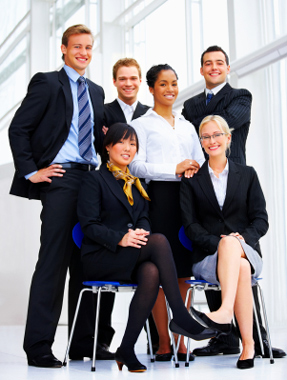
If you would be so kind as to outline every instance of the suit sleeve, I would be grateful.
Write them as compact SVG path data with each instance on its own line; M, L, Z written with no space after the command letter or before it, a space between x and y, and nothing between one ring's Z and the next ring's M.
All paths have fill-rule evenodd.
M210 234L200 223L197 216L196 205L198 202L194 188L191 184L193 180L193 178L188 179L183 177L181 182L180 189L180 201L182 217L184 227L186 235L191 241L209 254L216 252L220 237Z
M78 198L78 204L77 208L78 216L82 230L85 236L111 250L111 251L115 252L118 244L126 233L126 231L117 231L103 224L101 218L101 208L103 200L102 188L100 184L100 177L93 174L95 173L87 173L82 182Z
M224 118L227 122L230 128L237 129L250 121L251 117L251 110L252 96L250 92L246 90L240 90L236 96L232 98L232 100L220 111L216 111L216 114Z
M259 181L257 174L253 168L249 168L251 171L251 176L250 185L248 191L247 207L248 211L248 217L250 221L249 225L247 227L241 234L244 238L246 243L255 248L260 238L265 235L269 227L268 222L268 217L266 209L266 204L265 200Z
M234 96L230 96L226 95L223 106L219 107L213 111L213 113L222 117L226 120L230 128L237 129L241 127L246 123L250 122L251 116L251 110L252 96L249 91L244 89L234 90L236 92ZM193 103L189 100L184 103L184 106L182 112L183 116L193 124L198 129L201 122L204 118L210 114L210 112L204 112L199 115L194 115L194 113L188 111L194 107Z
M20 178L30 173L38 170L38 169L34 160L31 145L31 137L42 118L49 103L50 96L51 92L49 88L50 85L44 73L38 73L32 78L28 87L28 92L21 105L17 111L13 119L9 128L9 134L10 144L16 169Z

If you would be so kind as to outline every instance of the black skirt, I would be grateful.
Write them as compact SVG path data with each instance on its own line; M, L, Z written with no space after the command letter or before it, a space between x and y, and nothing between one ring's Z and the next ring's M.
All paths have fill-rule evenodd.
M151 181L148 186L148 194L151 200L149 207L152 233L161 233L165 235L169 241L173 252L173 255L177 271L178 278L188 277L192 276L192 252L183 247L178 238L178 232L182 225L179 194L180 186L180 182L160 181Z

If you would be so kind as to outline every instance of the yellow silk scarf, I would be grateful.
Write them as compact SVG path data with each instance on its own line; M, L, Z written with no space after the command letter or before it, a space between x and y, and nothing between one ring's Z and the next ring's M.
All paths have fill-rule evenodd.
M125 182L123 189L123 190L127 197L129 203L133 206L134 202L132 192L132 186L134 183L137 189L138 189L140 193L145 199L150 201L150 198L149 198L138 177L133 176L130 172L128 168L127 167L127 172L125 173L119 168L113 164L109 161L107 163L107 167L112 173L117 180L122 178Z

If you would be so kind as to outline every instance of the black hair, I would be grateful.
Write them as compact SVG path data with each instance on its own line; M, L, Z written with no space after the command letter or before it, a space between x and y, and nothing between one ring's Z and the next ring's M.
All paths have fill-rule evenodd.
M176 76L177 80L178 78L178 76L174 69L169 65L167 64L158 64L160 65L155 65L151 67L148 71L146 75L146 81L149 87L154 88L154 85L157 79L160 72L164 70L172 70Z
M209 52L213 52L218 51L222 52L225 56L225 58L227 66L229 66L229 58L226 52L220 47L216 45L208 47L202 54L201 57L201 67L203 67L203 63L204 55Z
M107 152L106 147L111 144L113 146L123 139L125 140L131 138L135 138L136 142L137 152L139 147L138 138L135 129L131 126L126 123L116 123L109 127L109 128L104 139L103 144L102 158L102 162L105 163L109 160L109 156Z

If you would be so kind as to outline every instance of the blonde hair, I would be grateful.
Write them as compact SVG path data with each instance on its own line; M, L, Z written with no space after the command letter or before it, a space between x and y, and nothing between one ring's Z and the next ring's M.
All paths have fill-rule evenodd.
M124 59L120 59L114 64L113 69L113 78L116 82L117 78L117 73L119 69L120 68L124 66L127 67L135 66L136 67L138 71L139 76L140 80L142 75L141 73L141 69L137 61L133 58L122 58Z
M201 137L201 132L204 125L211 121L214 121L222 131L223 132L228 135L232 135L231 134L234 129L230 128L225 119L220 116L216 115L210 115L208 116L207 116L202 120L200 125L199 128L199 137ZM227 145L227 149L226 150L229 155L230 153L230 149L231 139L230 141Z

